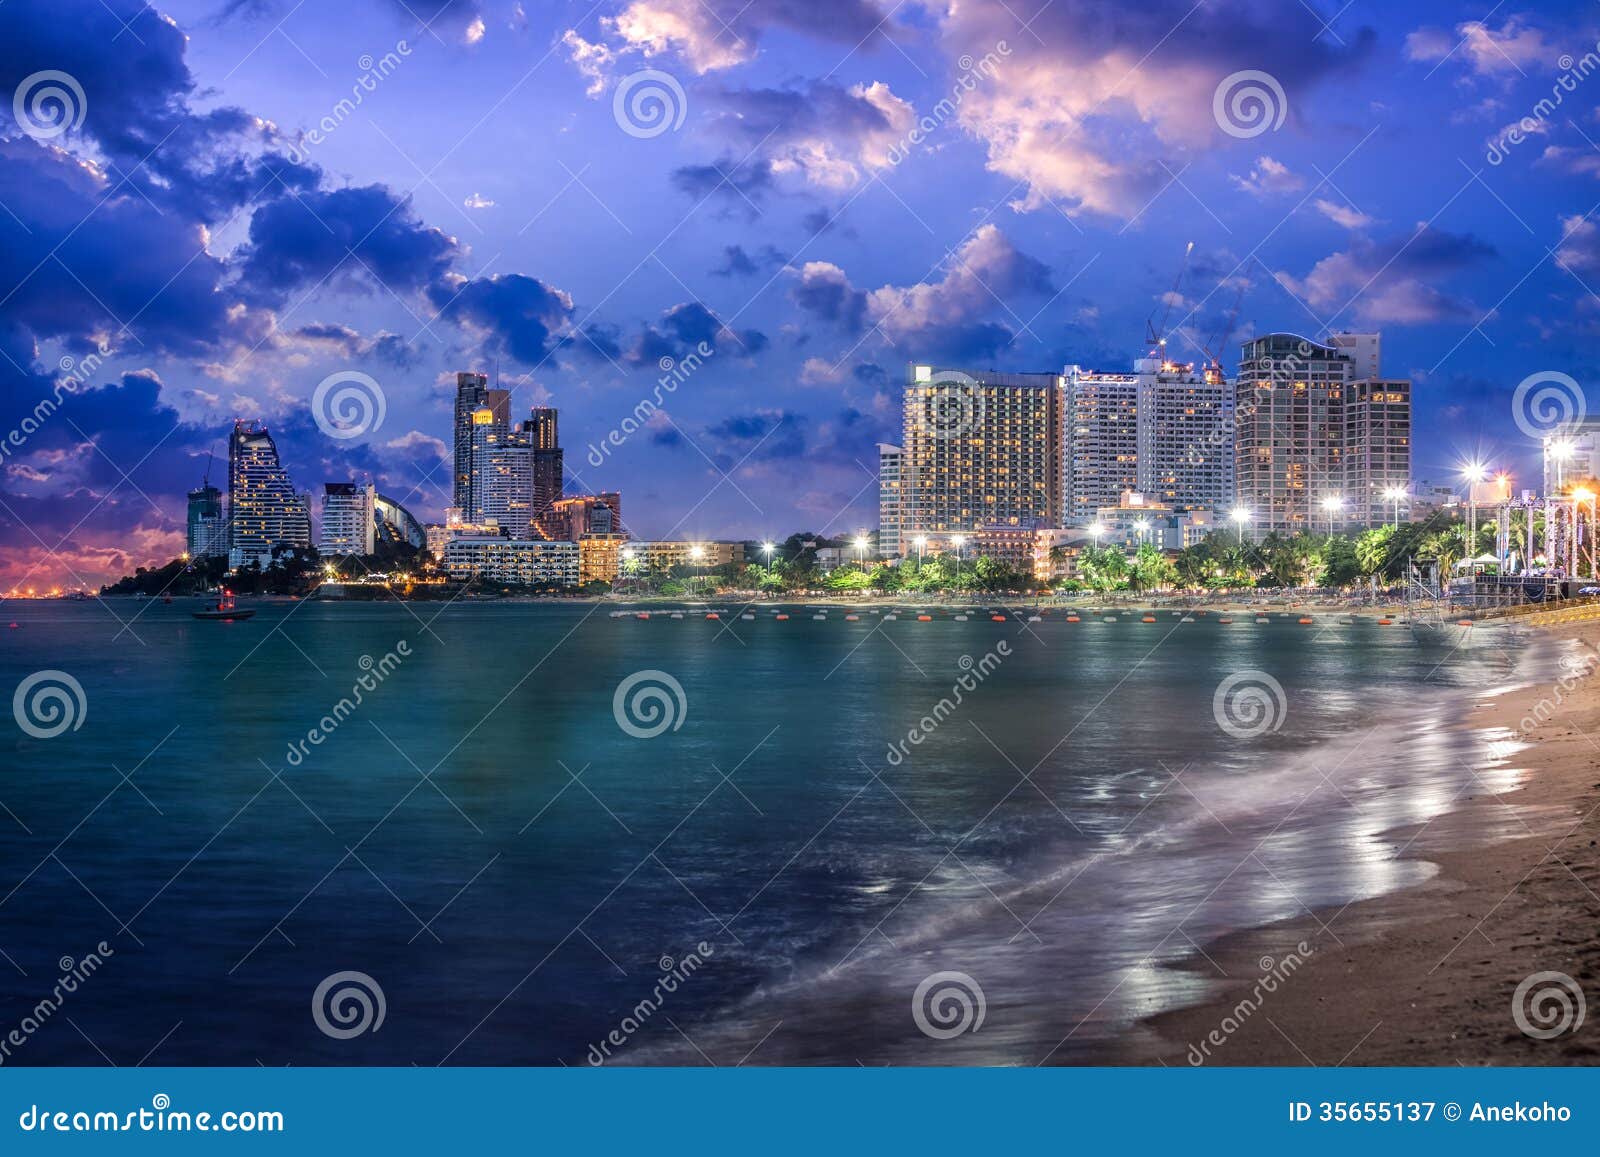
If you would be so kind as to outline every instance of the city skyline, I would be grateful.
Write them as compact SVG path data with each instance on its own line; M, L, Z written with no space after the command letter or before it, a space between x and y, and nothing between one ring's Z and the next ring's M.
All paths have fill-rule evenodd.
M1028 2L957 12L854 0L806 8L658 0L542 7L457 2L414 17L396 6L301 14L284 5L143 4L73 0L81 34L58 36L54 19L12 4L0 10L0 87L11 94L48 64L82 89L81 120L27 126L0 100L1 437L73 378L67 397L0 462L0 586L92 586L184 549L188 499L234 414L268 423L290 475L313 484L360 475L428 522L452 504L450 425L456 372L466 366L508 392L512 412L563 411L568 491L625 490L639 537L763 537L794 526L838 534L876 524L878 443L899 441L901 367L916 361L1020 373L1076 366L1127 375L1152 319L1167 317L1176 360L1206 365L1209 343L1232 323L1226 370L1239 343L1272 331L1383 330L1385 372L1414 382L1413 482L1453 485L1461 461L1491 460L1538 489L1541 448L1513 422L1513 389L1532 373L1592 378L1593 126L1581 98L1553 111L1538 103L1594 49L1595 16L1574 3L1466 20L1444 3L1389 10L1238 3L1219 9L1160 4L1114 28L1071 5ZM312 396L331 376L353 372L382 387L383 420L358 438L334 439L316 424ZM1252 70L1270 76L1268 124L1229 121L1223 82ZM636 123L626 98L643 72L666 76L667 124ZM482 100L439 101L470 68Z

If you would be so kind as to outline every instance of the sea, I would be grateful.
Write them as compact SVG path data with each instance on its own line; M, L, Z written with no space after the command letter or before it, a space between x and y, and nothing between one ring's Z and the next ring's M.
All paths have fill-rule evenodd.
M1172 967L1227 932L1315 914L1422 881L1434 869L1406 853L1409 836L1464 798L1519 783L1515 736L1482 726L1480 708L1507 691L1557 674L1555 646L1493 625L1428 631L1327 612L1210 613L1051 607L821 608L796 603L629 608L613 603L259 601L249 621L196 621L197 600L9 601L0 611L0 753L0 1063L14 1065L993 1065L1094 1063L1122 1057L1148 1015L1206 996L1204 975Z

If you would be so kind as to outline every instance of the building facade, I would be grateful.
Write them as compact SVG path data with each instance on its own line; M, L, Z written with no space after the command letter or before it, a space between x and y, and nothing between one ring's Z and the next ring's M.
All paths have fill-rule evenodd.
M1066 445L1063 457L1064 522L1081 525L1091 521L1097 508L1116 503L1121 492L1138 487L1139 417L1140 380L1136 374L1092 372L1071 364L1063 372Z
M532 451L531 522L540 537L555 539L562 528L554 516L554 505L564 496L564 471L563 452L559 443L557 410L549 407L535 407L522 425L521 431Z
M321 527L318 549L325 556L371 555L375 550L376 527L376 493L373 485L350 482L330 482L325 484L321 516Z
M621 515L620 492L601 492L594 495L580 495L561 498L553 502L547 519L552 538L576 541L589 534L626 534Z
M910 365L904 396L901 479L900 549L917 536L968 533L980 526L1058 524L1062 504L1063 415L1058 374L971 372L945 367Z
M1412 389L1410 380L1359 379L1347 387L1346 398L1344 462L1345 478L1343 495L1351 521L1358 526L1379 525L1391 519L1394 509L1393 491L1408 491L1411 484Z
M503 427L510 428L510 391L489 388L487 375L470 372L458 372L454 416L453 462L454 466L453 505L470 512L475 504L472 450L476 411L488 407Z
M204 484L187 494L186 548L189 558L196 561L211 557L225 556L229 553L227 525L223 512L222 494L218 488Z
M879 442L879 504L878 553L880 557L893 558L902 554L901 532L903 492L902 469L904 451L900 446Z
M252 421L240 420L235 422L229 444L229 565L234 568L255 563L264 568L270 565L274 550L289 548L309 548L312 540L308 498L297 493L280 462L275 444L266 428Z
M579 545L573 542L503 538L496 536L459 536L444 544L443 567L452 579L463 580L481 577L493 582L540 588L570 588L579 585Z
M580 584L595 581L614 583L621 573L622 553L628 542L626 535L605 533L584 533L578 539Z
M1328 512L1323 504L1331 499L1344 500L1345 397L1356 364L1345 351L1290 334L1275 333L1244 343L1235 388L1237 502L1249 512L1251 533L1290 533L1343 526L1342 515Z
M1202 511L1217 513L1230 509L1234 500L1233 389L1219 370L1196 371L1194 366L1147 357L1134 362L1138 382L1136 475L1138 490L1179 512Z
M622 552L622 560L630 572L636 569L642 572L667 572L676 567L697 568L710 568L729 565L742 565L745 561L745 546L744 542L671 540L629 542Z

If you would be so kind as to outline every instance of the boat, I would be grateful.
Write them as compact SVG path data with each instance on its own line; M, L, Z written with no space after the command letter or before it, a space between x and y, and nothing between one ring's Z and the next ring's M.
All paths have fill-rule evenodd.
M234 593L224 588L219 593L218 600L214 607L191 612L193 617L204 620L237 621L248 619L256 613L254 609L237 609Z

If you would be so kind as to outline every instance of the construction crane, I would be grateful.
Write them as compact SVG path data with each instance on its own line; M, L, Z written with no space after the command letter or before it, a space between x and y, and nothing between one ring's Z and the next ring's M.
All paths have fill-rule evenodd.
M1154 323L1154 313L1147 321L1147 344L1151 355L1166 362L1166 329L1174 301L1178 299L1180 287L1195 243L1191 241L1187 245L1178 271L1173 281L1172 288L1166 296L1159 326Z
M1206 375L1210 376L1214 375L1219 379L1225 379L1225 375L1219 354L1226 349L1229 341L1236 330L1238 318L1246 286L1245 282L1241 279L1233 303L1223 327L1216 337L1201 346L1207 358Z

